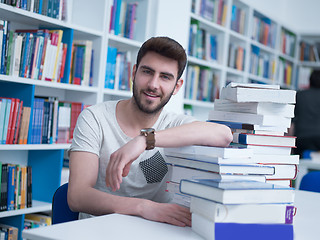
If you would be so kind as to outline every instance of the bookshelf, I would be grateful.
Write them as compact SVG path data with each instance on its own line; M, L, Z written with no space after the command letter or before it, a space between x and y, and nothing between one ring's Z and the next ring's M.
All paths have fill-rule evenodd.
M296 89L297 84L296 76L298 69L298 52L297 48L300 35L288 27L279 22L274 20L256 9L240 0L207 0L205 1L193 0L191 4L190 15L189 53L188 51L189 59L188 69L197 66L201 68L209 69L216 73L217 79L215 85L218 90L227 84L234 81L241 82L248 82L274 84L279 84L283 88ZM216 36L217 56L215 60L197 56L195 52L190 51L190 49L196 49L201 52L208 51L202 46L205 41L201 41L201 32L198 36L198 42L194 47L194 33L196 28L203 29L202 32L208 32ZM193 111L198 118L206 121L205 111L214 106L212 101L205 105L198 102L207 102L207 99L203 100L199 99L191 99L188 94L188 81L194 82L194 72L190 70L190 74L187 70L187 80L184 103L192 106ZM211 8L215 9L212 16L208 12ZM207 11L201 10L207 5ZM221 21L219 21L217 16L221 16ZM198 89L202 89L200 83Z
M124 90L118 88L110 89L105 88L106 63L109 46L115 47L120 51L129 52L130 69L133 66L139 47L149 37L151 26L152 9L156 2L147 0L140 0L136 1L128 0L116 1L128 5L135 5L136 16L131 21L135 25L128 37L125 33L110 31L110 23L112 16L111 10L115 4L114 0L105 1L101 0L88 1L83 0L65 1L67 8L66 16L57 19L18 7L0 3L0 20L10 21L10 30L23 29L63 29L63 42L69 44L66 53L66 63L64 73L72 74L71 64L73 51L71 47L74 41L92 41L93 57L92 79L90 84L82 84L82 78L80 84L70 84L67 78L56 81L35 80L29 77L22 77L11 74L0 74L0 97L18 98L24 101L24 106L32 107L36 96L56 97L60 101L81 102L87 106L107 100L123 98L129 98L131 94L130 87ZM59 144L0 144L0 162L32 166L32 184L33 206L29 208L0 212L0 222L19 227L19 239L22 239L21 234L24 222L24 215L30 213L51 211L51 203L54 192L60 185L65 150L69 148L69 143ZM130 77L125 80L130 82Z
M320 69L319 48L320 41L320 37L319 34L301 34L298 38L297 50L298 54L297 53L298 64L297 77L296 81L297 83L297 89L305 89L309 87L309 78L311 73L313 69Z

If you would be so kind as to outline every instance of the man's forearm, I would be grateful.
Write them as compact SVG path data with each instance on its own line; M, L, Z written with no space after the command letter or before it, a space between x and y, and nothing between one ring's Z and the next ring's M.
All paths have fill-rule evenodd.
M225 147L229 145L232 140L232 134L230 128L224 125L207 122L196 121L191 123L168 129L159 131L157 131L155 136L156 140L156 147L177 147L189 145L199 145L214 146Z

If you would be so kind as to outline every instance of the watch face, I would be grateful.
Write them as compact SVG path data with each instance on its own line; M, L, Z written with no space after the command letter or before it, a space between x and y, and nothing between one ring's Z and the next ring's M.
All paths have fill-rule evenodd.
M140 132L145 133L150 133L156 131L152 128L145 128L140 130L142 131Z

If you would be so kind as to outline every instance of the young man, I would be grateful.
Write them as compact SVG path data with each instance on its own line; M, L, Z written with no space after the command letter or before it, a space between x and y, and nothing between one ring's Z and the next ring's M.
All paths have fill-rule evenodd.
M111 213L116 213L140 216L147 219L171 224L179 226L191 226L191 216L188 209L175 204L168 203L169 199L164 190L168 170L162 148L192 145L228 146L232 139L232 134L227 126L197 121L193 117L166 112L163 108L172 96L178 92L183 83L181 77L187 61L185 52L181 45L174 40L166 37L154 37L144 43L139 51L136 64L133 68L132 76L133 86L133 97L127 100L104 102L85 109L79 116L74 134L73 142L69 150L70 156L70 173L68 195L68 202L71 209L80 212L80 218Z

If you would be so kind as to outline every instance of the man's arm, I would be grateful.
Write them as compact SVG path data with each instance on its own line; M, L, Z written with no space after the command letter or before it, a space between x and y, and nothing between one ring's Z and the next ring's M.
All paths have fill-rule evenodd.
M175 204L159 203L153 202L149 200L143 199L124 197L117 196L100 191L94 188L98 176L99 160L97 155L87 152L78 152L70 152L70 171L68 191L68 203L72 211L79 211L95 215L101 215L111 213L117 213L129 215L137 215L153 221L164 222L179 226L191 226L191 216L188 209Z
M213 123L196 121L191 123L182 125L164 130L157 131L155 137L156 141L155 142L156 147L178 147L192 145L201 145L210 146L227 147L232 140L232 134L230 128L224 125ZM138 136L116 151L111 155L106 172L106 184L114 191L120 188L120 183L122 182L122 178L128 175L132 162L138 158L141 153L145 150L146 146L145 136Z

